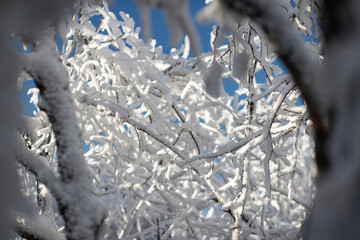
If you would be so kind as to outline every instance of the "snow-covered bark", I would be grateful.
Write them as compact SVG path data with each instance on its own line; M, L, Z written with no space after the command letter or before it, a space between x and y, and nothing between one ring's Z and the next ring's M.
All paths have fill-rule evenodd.
M48 160L49 152L45 151L47 145L42 143L43 139L33 132L37 128L41 128L41 122L36 122L35 129L30 129L32 124L25 124L24 118L15 125L24 139L12 141L14 135L11 131L9 143L14 144L9 149L17 160L24 168L18 167L25 195L30 202L35 200L39 206L27 211L25 216L18 217L23 213L15 214L16 230L20 235L36 239L64 239L63 233L56 233L62 225L60 215L64 222L66 239L101 239L103 235L104 222L106 214L104 205L93 193L91 176L83 155L81 131L76 121L73 100L69 88L68 75L65 68L62 64L57 50L54 31L59 30L61 36L64 26L63 21L66 7L72 7L73 1L55 1L51 2L35 1L30 4L20 1L13 1L8 9L15 10L22 4L18 18L9 30L20 38L24 45L32 45L34 51L26 53L18 54L18 67L22 67L25 72L34 79L41 95L41 108L44 112L42 116L50 120L51 126L47 126L45 132L50 133L51 137L47 139L50 145L56 147L51 153L56 154L57 166L55 173L53 166L49 165ZM31 172L35 177L30 176L25 170ZM54 198L57 208L52 207ZM11 94L10 88L6 88L9 94ZM15 109L9 104L8 109ZM37 199L32 198L37 194Z
M65 68L61 62L54 42L55 32L50 29L43 33L43 38L38 42L34 53L31 53L27 58L28 63L25 64L25 69L34 79L40 91L41 96L40 107L47 115L51 124L51 127L55 135L57 151L58 172L60 177L62 192L59 192L55 197L58 202L60 213L64 216L66 231L68 239L96 239L100 238L101 231L100 231L105 219L105 211L104 207L93 194L90 175L86 164L84 158L82 146L82 135L75 118L75 113L73 105L73 99L69 90L69 85L67 73Z

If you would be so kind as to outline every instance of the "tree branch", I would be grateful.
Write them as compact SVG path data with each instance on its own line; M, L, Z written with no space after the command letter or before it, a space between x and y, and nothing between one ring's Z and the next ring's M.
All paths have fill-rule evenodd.
M35 50L30 56L26 56L27 63L24 68L34 79L38 88L40 89L41 97L39 107L46 112L50 120L52 129L55 133L58 161L58 169L63 188L68 197L60 199L59 204L60 211L64 216L67 235L68 239L97 239L105 218L105 208L94 194L91 182L90 173L88 169L83 154L82 145L81 131L76 121L74 105L72 97L69 90L69 83L67 73L65 68L61 62L54 42L55 34L54 29L49 28L44 32L43 37L36 46Z

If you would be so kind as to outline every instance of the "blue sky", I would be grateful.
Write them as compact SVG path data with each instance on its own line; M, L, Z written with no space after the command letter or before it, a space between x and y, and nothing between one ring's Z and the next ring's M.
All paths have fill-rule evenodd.
M151 13L152 21L152 32L153 38L157 40L157 44L163 46L164 53L169 53L171 48L174 47L169 44L170 36L162 11L159 9L152 9ZM205 6L205 0L189 0L189 9L193 18L194 23L195 23L201 39L203 51L210 51L210 33L212 29L212 24L200 24L196 22L195 18L198 11ZM114 0L109 3L109 8L118 16L118 12L122 11L129 14L134 20L136 25L141 27L141 19L138 10L136 6L135 1L131 0Z

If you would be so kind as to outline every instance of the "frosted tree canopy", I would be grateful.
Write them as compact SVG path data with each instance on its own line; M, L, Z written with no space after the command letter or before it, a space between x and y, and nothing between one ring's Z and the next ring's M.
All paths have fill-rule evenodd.
M74 207L72 211L88 214L96 222L106 225L101 234L108 239L226 239L238 237L242 239L294 239L311 206L315 191L313 180L316 171L314 161L313 143L310 116L290 73L281 67L276 47L270 41L264 30L247 18L237 18L216 0L199 14L204 21L214 18L222 23L214 26L211 35L212 52L200 53L196 46L198 38L187 14L186 1L174 1L174 5L164 1L138 1L141 13L145 14L148 6L159 6L164 8L175 38L183 39L184 44L165 55L146 29L148 41L142 40L132 18L124 12L112 13L106 2L99 4L82 3L64 19L59 28L63 44L60 52L52 40L55 30L48 30L33 53L29 53L26 79L33 78L38 87L30 90L31 100L37 108L34 118L26 120L35 125L34 132L24 131L22 137L33 158L41 158L42 167L64 182L51 187L39 177L36 169L31 171L33 163L22 163L26 167L18 169L23 194L27 196L40 220L36 228L43 229L44 220L53 232L53 239L63 239L62 227L73 228L68 224L79 224L90 230L95 226L61 208L74 200L69 199L80 186L89 189L79 195L76 201L82 201L91 191L95 197L87 207ZM312 1L278 1L280 13L291 20L294 34L305 36L304 49L312 51L311 61L320 62L317 5ZM234 81L237 87L233 96L224 91L222 82L225 78ZM83 233L75 229L65 234L72 239L80 239ZM83 153L86 166L68 160ZM73 108L75 118L69 122L56 119L68 118L68 108ZM26 229L26 224L19 215L17 223ZM89 170L88 179L79 175ZM190 47L195 51L195 57L190 57ZM43 179L51 182L45 172ZM53 199L60 202L59 206L53 204ZM55 106L63 101L63 108ZM78 177L80 184L72 184ZM168 14L176 8L173 17ZM95 24L95 16L101 20ZM51 81L43 79L54 76Z
M5 0L0 2L0 113L0 235L0 239L78 240L123 239L322 239L360 239L359 177L360 173L360 106L359 82L360 2L353 0L207 0L195 18L190 13L188 0L135 0L141 20L141 29L127 12L112 12L107 1L63 0ZM153 8L161 9L168 27L171 43L178 44L167 54L152 35L151 12ZM22 115L18 91L31 82L34 86L27 92L35 109L33 116ZM211 49L203 53L195 21L213 25L209 34ZM223 85L229 82L233 85L232 92Z

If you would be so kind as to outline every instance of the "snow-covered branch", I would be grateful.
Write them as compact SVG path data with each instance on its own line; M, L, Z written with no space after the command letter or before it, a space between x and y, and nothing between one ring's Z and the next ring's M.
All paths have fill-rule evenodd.
M18 212L13 213L15 220L15 231L22 237L26 239L49 240L66 240L65 234L56 230L46 217L42 216L27 216L23 214Z
M248 17L262 28L270 40L275 46L275 51L288 68L297 86L300 90L306 102L314 123L315 129L320 135L328 131L324 122L324 113L320 112L323 106L322 101L317 93L319 90L316 81L316 73L319 69L319 65L311 56L303 41L290 23L290 21L286 16L283 9L279 6L270 1L254 0L243 0L239 1L229 0L220 0L220 2L229 13L234 15L235 18Z
M56 141L58 162L59 164L58 169L62 185L62 189L67 196L59 199L58 198L60 210L64 216L68 239L97 239L101 228L104 223L105 213L105 209L93 194L91 183L90 174L84 159L81 143L82 143L81 132L76 121L72 98L69 89L68 77L65 68L61 63L53 41L54 33L53 29L48 29L39 43L35 52L30 54L25 70L34 78L41 94L41 103L40 108L46 112L51 122L53 130L55 134ZM88 221L83 220L86 217Z
M58 178L50 168L47 161L44 157L35 155L34 153L29 150L21 138L18 135L18 139L15 146L16 146L15 156L18 162L37 177L41 183L45 184L47 187L56 198L61 198L63 193L62 184Z

